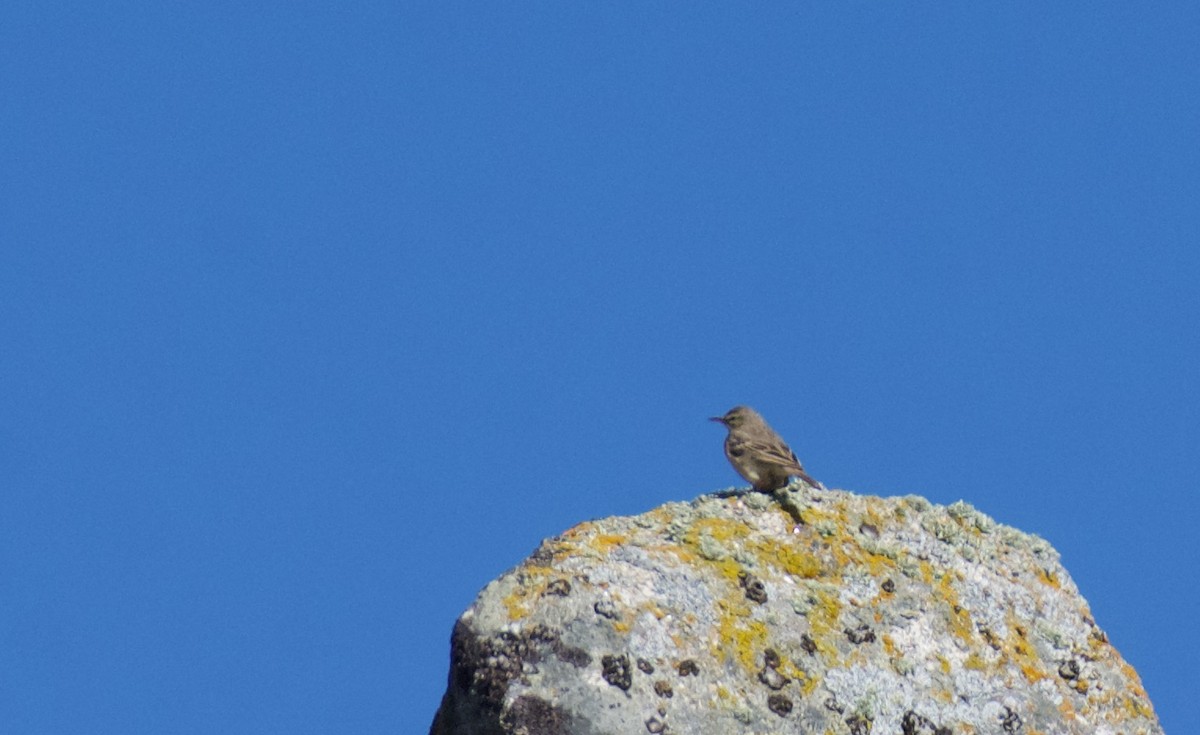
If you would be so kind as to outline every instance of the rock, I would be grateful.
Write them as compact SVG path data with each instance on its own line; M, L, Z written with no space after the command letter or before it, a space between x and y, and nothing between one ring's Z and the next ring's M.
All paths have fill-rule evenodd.
M527 560L487 586L454 626L448 687L430 735L601 735L611 733L830 733L854 735L1069 734L1163 733L1137 675L1109 643L1049 543L996 522L962 502L938 507L919 497L881 498L810 489L794 484L772 496L757 493L708 495L689 503L670 503L639 516L615 517L581 524L541 545Z

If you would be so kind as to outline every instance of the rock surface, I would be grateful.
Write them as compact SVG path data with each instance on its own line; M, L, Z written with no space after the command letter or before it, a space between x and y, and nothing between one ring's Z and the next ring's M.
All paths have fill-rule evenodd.
M701 733L818 733L878 735L1163 733L1138 677L1107 640L1049 543L998 523L964 503L938 507L919 497L882 498L791 486L771 496L757 493L705 495L690 503L672 503L635 517L614 517L581 524L544 543L526 561L487 586L454 627L448 687L430 735Z

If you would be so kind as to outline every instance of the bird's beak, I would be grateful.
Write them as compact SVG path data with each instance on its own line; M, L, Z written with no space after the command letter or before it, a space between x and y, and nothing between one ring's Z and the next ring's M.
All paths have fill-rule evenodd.
M724 424L725 420L724 416L719 416L715 417L710 417L709 420L711 421L718 422Z

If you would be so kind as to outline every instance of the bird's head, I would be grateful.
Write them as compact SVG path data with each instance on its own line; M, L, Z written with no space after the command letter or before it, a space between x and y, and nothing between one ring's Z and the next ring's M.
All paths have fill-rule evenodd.
M744 406L736 406L722 416L715 417L711 417L710 420L721 423L731 430L736 429L743 426L759 417L757 413L751 408Z

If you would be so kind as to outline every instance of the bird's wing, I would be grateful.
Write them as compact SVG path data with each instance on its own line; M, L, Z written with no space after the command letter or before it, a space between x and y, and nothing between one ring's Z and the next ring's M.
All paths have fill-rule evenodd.
M794 475L802 475L804 471L800 462L792 450L783 442L763 441L750 439L745 441L745 449L754 453L755 457L761 461L778 466Z

